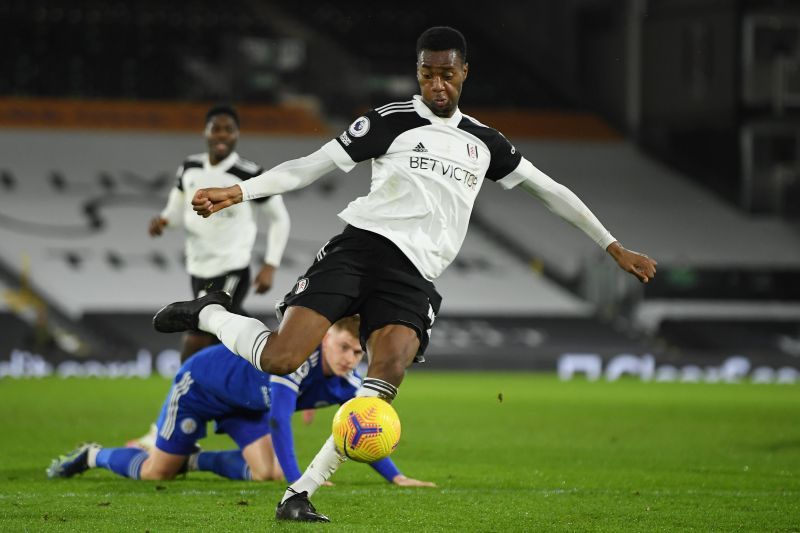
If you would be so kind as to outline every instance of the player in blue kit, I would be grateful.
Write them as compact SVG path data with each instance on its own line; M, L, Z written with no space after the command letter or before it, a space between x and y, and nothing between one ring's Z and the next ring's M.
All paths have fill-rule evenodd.
M178 372L157 422L158 432L154 450L147 451L135 448L104 448L95 443L86 444L53 462L47 471L48 477L71 477L90 468L99 467L133 479L165 480L187 471L210 471L227 478L239 480L278 480L285 476L291 482L301 476L294 450L290 416L294 411L341 404L353 397L362 380L354 370L363 354L358 338L358 317L347 317L333 325L319 347L298 371L285 376L271 376L258 371L220 344L206 348L187 361ZM217 433L227 433L237 444L240 450L218 451L199 451L196 442L206 436L206 422L215 420ZM432 486L434 484L405 477L389 458L371 464L387 481L403 486Z

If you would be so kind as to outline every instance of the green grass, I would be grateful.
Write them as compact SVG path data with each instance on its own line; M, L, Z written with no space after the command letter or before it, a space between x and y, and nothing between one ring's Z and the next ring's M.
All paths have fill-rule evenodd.
M400 489L387 484L367 466L346 463L335 476L336 487L322 489L313 499L318 509L333 517L331 525L275 524L273 507L283 492L283 484L233 482L202 473L172 482L134 482L100 469L70 480L45 480L44 470L52 457L87 439L115 446L143 432L156 415L169 385L165 380L0 380L0 418L5 435L0 442L0 531L254 531L259 530L442 531L800 531L800 389L796 386L689 384L559 382L552 376L525 374L415 373L408 377L395 404L403 422L403 437L394 458L405 474L439 483L436 489ZM304 467L327 436L333 409L321 410L312 426L296 426L298 453ZM224 437L214 436L203 442L205 449L232 447Z

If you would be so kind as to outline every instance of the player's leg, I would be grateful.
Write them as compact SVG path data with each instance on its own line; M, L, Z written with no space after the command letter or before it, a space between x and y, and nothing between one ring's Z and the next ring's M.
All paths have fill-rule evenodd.
M199 326L202 330L213 332L227 348L247 360L257 368L268 373L281 375L290 373L297 369L316 349L332 322L320 313L308 308L296 306L289 307L277 331L271 331L260 321L228 312L220 305L208 305L199 312Z
M420 348L420 339L417 331L406 325L398 324L389 324L373 332L369 337L367 345L367 351L370 357L367 375L357 396L377 396L391 403L396 395L399 387L405 375L405 370L412 363Z
M55 460L46 471L49 478L61 477L68 478L93 468L101 468L109 470L121 476L133 479L172 479L178 473L185 463L187 456L176 456L155 450L150 454L143 450L135 448L104 448L97 444L91 443L82 446L70 453Z
M317 347L330 326L344 311L339 309L348 303L345 298L336 298L336 308L325 314L301 304L289 306L278 330L273 332L258 320L233 313L227 310L231 302L224 292L213 292L192 301L173 303L161 309L154 317L154 326L158 331L171 332L198 329L215 335L225 346L260 370L273 374L288 374L297 369Z
M420 344L417 332L408 326L399 324L390 324L373 332L369 337L367 348L370 358L367 376L355 396L366 396L379 397L391 403L397 394L397 388L402 381L406 369L413 361L418 352ZM335 447L332 436L330 436L310 465L300 478L287 489L282 502L296 494L304 492L310 497L325 483L346 459Z
M190 457L188 468L191 471L201 471L212 472L222 477L234 480L252 480L251 471L240 450L213 451L202 451Z
M253 480L259 481L278 480L282 479L282 472L275 456L272 440L270 435L266 435L252 443L242 449L242 454L249 467L251 474Z
M423 279L402 253L393 246L384 247L384 270L375 277L371 294L361 306L361 338L367 340L367 351L370 358L367 376L357 392L357 396L368 396L379 397L391 403L404 376L406 368L416 359L421 360L428 343L428 336L440 304L441 298L431 283ZM328 519L314 510L308 499L338 468L346 458L336 450L331 436L301 477L287 489L276 511L276 518L290 520L311 521Z
M346 231L322 247L314 263L298 281L281 304L280 310L285 312L279 330L272 332L260 321L229 312L230 304L218 293L210 293L205 297L189 302L176 302L160 310L154 318L154 326L158 331L167 332L200 329L217 336L224 345L259 369L272 374L287 374L297 369L318 346L331 324L340 318L354 313L351 309L361 292L362 274L359 270L362 255L371 251L355 234L355 230Z
M274 454L270 433L268 412L239 411L227 414L216 419L218 432L228 434L237 444L240 449L223 451L203 451L190 457L189 470L210 471L229 479L242 480L255 480L260 481L272 479L273 473L272 462Z
M186 463L188 455L171 453L161 450L155 447L141 465L139 479L150 480L169 480L174 479L176 475L182 471Z

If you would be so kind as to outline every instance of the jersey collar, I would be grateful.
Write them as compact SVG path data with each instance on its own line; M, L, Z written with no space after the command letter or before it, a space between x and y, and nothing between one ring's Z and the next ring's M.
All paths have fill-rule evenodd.
M233 151L230 155L215 165L211 165L209 154L206 152L204 155L203 162L204 170L207 171L214 170L224 172L228 170L238 161L239 157L237 152Z
M455 127L461 122L463 115L457 107L452 117L446 118L439 117L434 114L421 99L421 95L413 95L413 101L414 107L418 114L424 118L430 120L432 124L440 124L449 125Z

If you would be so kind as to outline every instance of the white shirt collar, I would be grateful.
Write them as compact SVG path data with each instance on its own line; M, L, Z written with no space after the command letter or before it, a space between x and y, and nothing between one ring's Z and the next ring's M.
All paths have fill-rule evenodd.
M231 168L238 160L239 156L234 150L231 154L217 164L213 166L210 162L210 158L208 152L204 153L203 165L205 171L216 170L224 172Z
M422 100L420 95L414 95L413 97L414 107L418 114L424 118L429 119L434 124L443 124L455 127L461 122L463 115L457 107L455 111L451 117L447 118L440 117L434 114Z

